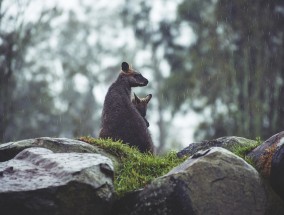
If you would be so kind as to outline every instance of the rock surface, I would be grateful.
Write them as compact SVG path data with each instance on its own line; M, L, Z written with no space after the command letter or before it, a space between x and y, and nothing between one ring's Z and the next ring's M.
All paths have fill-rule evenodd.
M205 140L201 142L199 142L188 144L190 145L177 153L178 157L182 157L185 155L192 155L201 150L205 150L210 148L213 147L221 147L226 149L230 151L235 147L238 146L248 146L252 145L256 143L256 141L248 139L241 137L233 136L229 136L227 137L223 137L213 140Z
M268 139L262 144L247 155L252 158L259 172L270 181L272 187L281 197L284 201L284 131L276 134Z
M192 214L251 214L284 215L284 203L272 190L271 186L260 178L255 169L243 160L222 147L231 149L241 144L246 147L256 142L238 137L226 137L215 140L202 142L193 146L188 152L192 153L201 148L207 149L195 153L183 163L162 177L156 179L145 188L128 193L122 197L115 198L113 184L113 163L117 166L117 159L95 146L80 141L63 138L39 138L8 143L0 145L0 160L5 162L0 163L0 215L36 215L40 214L47 215L75 214L82 215L96 214L119 215L127 215ZM283 178L278 168L283 169L283 139L279 135L273 139L278 141L277 148L271 161L271 177L275 172L275 177L278 188L282 186ZM213 144L220 147L210 148Z
M253 214L257 215L266 214L281 214L283 211L275 209L277 212L270 213L268 200L263 183L257 171L250 165L240 158L225 149L219 147L215 147L205 151L194 158L190 158L164 176L156 179L142 191L135 196L135 200L131 208L128 207L127 211L122 212L119 214L144 215L153 214L157 215L210 214L227 214L234 215Z
M31 148L21 151L14 159L0 163L0 211L1 215L14 215L19 214L28 215L39 214L48 215L54 214L58 215L65 214L107 214L112 200L113 191L113 166L112 161L108 158L99 154L81 153L54 153L50 150L42 148Z
M27 148L36 147L40 147L49 149L54 152L57 153L77 152L80 153L97 153L104 154L104 152L100 149L99 148L81 141L64 138L58 138L42 137L40 138L30 139L19 141L0 144L0 162L6 161L13 158L16 155L23 150Z
M284 201L284 137L282 137L282 141L279 143L276 151L273 156L271 166L270 181L271 185L275 191L275 192L279 194L279 195Z

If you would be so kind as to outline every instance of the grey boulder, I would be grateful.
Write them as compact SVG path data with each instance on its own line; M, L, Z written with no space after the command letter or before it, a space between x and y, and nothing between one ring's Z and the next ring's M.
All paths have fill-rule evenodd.
M104 154L103 150L99 149L99 148L84 142L77 140L70 139L64 138L57 138L43 137L39 137L41 138L30 139L0 144L0 162L6 161L13 158L13 157L26 148L37 147L47 148L56 153L78 152L79 153L97 153Z
M173 215L177 214L181 215L200 214L228 214L233 215L254 214L256 215L267 214L268 206L269 205L264 186L259 174L253 167L237 156L225 149L219 147L215 147L199 153L186 160L186 161L172 170L166 175L155 180L143 190L137 194L131 208L128 207L128 211L121 212L121 214L144 215Z
M250 146L255 144L257 142L256 141L248 139L242 137L232 136L229 136L225 137L221 137L217 139L211 140L206 140L199 142L188 144L190 145L179 152L177 154L178 157L181 157L185 155L192 155L201 150L205 150L210 148L213 147L219 147L224 148L230 151L235 147L240 146Z
M99 215L108 213L114 190L113 185L113 166L112 161L108 158L99 154L81 153L54 153L48 149L35 147L26 149L21 152L14 158L8 161L0 163L0 211L1 215L14 215L18 214L25 215L34 215L39 214L44 215L79 214L97 214Z

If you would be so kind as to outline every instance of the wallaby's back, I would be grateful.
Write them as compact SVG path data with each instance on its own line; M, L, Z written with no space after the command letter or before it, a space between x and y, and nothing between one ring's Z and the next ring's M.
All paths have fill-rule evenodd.
M139 113L131 101L131 87L144 86L148 85L148 80L140 74L128 68L130 67L124 63L122 65L122 71L119 75L117 79L110 87L106 95L104 103L101 124L102 122L102 126L99 137L104 138L111 138L115 140L121 140L131 146L136 146L142 152L153 152L153 143L145 122L143 118Z

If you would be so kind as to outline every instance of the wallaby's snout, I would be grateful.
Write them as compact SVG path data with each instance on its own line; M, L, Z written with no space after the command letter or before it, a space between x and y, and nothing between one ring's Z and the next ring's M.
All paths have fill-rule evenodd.
M137 82L138 86L146 86L148 84L148 80L139 73L136 75L135 74L135 78Z
M130 87L142 87L147 85L148 84L148 80L143 76L141 76L143 75L137 72L133 71L131 73L127 74L127 76L126 77L130 85Z

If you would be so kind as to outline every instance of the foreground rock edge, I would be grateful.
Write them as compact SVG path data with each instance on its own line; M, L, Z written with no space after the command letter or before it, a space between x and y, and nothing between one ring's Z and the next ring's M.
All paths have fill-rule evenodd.
M109 211L113 196L114 191L113 184L113 166L112 161L108 158L99 154L81 153L54 153L50 150L43 148L34 148L25 149L21 152L13 159L6 162L0 163L0 182L2 186L0 188L0 202L1 214L57 214L105 214Z
M46 141L51 143L58 142L62 142L69 141L69 139L63 138L50 138L46 137L44 138L36 138L37 142L39 139L43 139L41 141L45 142ZM142 191L143 193L143 188L142 190L131 192L132 193L133 193L131 200L133 202L135 202L137 198L136 198ZM31 146L25 146L26 143L34 143L33 139L29 140L18 141L15 143L25 143L21 149L26 147L30 147ZM195 158L201 157L208 153L206 149L205 151L201 152L199 150L199 152L195 154ZM55 149L55 151L53 146L52 148L54 151L58 152L63 151L66 149L59 144L57 148L56 146ZM96 149L94 150L92 145L87 144L87 147L91 146L91 153L100 153L101 149L97 150L97 147L93 147ZM7 146L8 144L8 148L12 145L14 144L12 143L9 143L5 144L0 144L0 155L1 153L1 146L5 146L7 150ZM274 194L268 196L268 198L277 199L277 196ZM266 192L271 193L270 190L270 186L268 185L269 186L265 186ZM79 149L79 151L86 152L86 148L82 148L84 149ZM279 206L279 201L274 201L276 202L275 205L277 207ZM271 205L268 208L270 207L271 209L274 208L273 204L268 203ZM108 168L106 168L105 173L107 173L108 175L109 171ZM67 147L67 149L72 151L72 147ZM122 197L122 199L118 199L116 202L118 202L123 199ZM86 145L86 143L79 141L78 142L84 143L82 144L85 145ZM281 213L271 213L274 214L283 214ZM276 210L275 209L271 211L278 211ZM120 213L112 213L115 214L120 214ZM71 142L75 140L73 140L70 140ZM160 178L157 178L155 181ZM35 147L34 145L31 147ZM126 213L122 213L121 214L125 214ZM77 143L73 144L76 145ZM104 154L106 153L104 152L103 152ZM147 189L147 188L148 187L144 188ZM76 142L77 140L74 141ZM1 160L1 156L0 158ZM1 176L1 172L0 174Z

